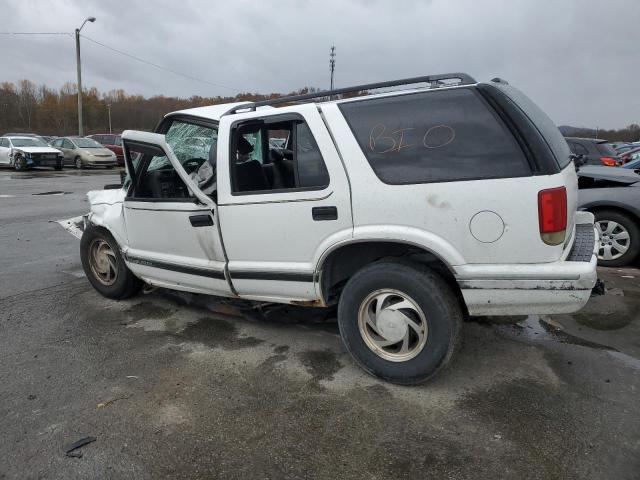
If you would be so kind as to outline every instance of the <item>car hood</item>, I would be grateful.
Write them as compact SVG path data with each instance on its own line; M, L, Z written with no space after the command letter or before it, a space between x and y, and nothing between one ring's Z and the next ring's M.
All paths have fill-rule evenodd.
M105 155L112 156L113 154L114 153L110 150L106 148L93 148L89 149L82 149L83 154L94 155Z
M14 147L14 150L18 150L27 153L61 153L60 150L50 147L36 147L30 146L32 147Z
M627 185L634 184L640 182L640 175L635 170L616 167L600 166L581 166L578 172L578 177L586 177L598 180L604 180L610 182L615 182Z

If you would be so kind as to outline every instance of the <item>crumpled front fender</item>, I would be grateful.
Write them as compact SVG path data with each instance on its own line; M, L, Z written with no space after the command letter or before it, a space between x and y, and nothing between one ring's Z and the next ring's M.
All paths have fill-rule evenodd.
M87 225L91 224L105 228L110 232L121 247L127 246L127 237L124 216L124 200L126 193L124 189L111 189L105 190L88 191L87 195L90 205L90 212L84 215L63 220L57 222L70 233L77 238L81 237Z

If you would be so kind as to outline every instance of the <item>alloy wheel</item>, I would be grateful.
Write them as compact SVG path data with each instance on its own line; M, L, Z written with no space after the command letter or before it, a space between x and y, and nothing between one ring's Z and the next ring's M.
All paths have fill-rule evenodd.
M106 286L112 285L116 282L118 275L118 264L116 254L108 243L103 238L97 238L92 241L89 247L88 257L89 265L94 276L99 282Z
M615 260L623 256L629 248L631 239L628 231L623 225L617 222L609 220L601 220L594 223L599 233L599 242L598 259L603 260Z
M373 292L367 296L361 304L358 316L358 322L360 333L366 345L381 358L394 362L402 362L410 360L416 356L424 349L428 334L428 328L425 314L415 301L405 294L397 290L389 289L381 289Z

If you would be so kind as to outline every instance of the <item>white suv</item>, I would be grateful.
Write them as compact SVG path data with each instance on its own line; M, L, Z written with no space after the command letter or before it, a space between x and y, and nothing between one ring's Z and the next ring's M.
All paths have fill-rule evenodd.
M480 84L465 74L448 74L367 85L333 91L330 98L312 94L261 102L214 105L167 114L155 133L125 131L123 139L128 175L123 186L90 193L91 211L85 218L80 250L84 269L92 285L106 297L121 299L138 292L142 282L171 289L258 301L324 307L337 304L340 332L349 352L368 373L402 385L423 382L445 366L456 346L464 315L507 315L574 312L586 304L596 280L595 234L592 214L576 211L577 177L568 146L552 121L523 94L500 79ZM362 97L333 100L337 95L365 91ZM401 86L405 89L372 94L373 89Z

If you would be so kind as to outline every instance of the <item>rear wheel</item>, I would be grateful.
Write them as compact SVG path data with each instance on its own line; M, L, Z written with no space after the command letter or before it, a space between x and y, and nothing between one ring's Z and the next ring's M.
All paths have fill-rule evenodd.
M338 319L341 335L348 350L361 367L372 375L394 383L409 385L426 381L447 365L457 345L462 318L462 313L459 302L445 280L433 271L420 269L398 262L386 261L373 264L358 271L349 281L342 292L338 310Z
M119 246L113 237L105 228L90 226L84 232L81 239L80 248L82 265L86 275L93 287L104 296L113 299L125 299L135 294L142 288L142 282L128 269L120 252Z
M637 221L628 214L614 210L600 210L595 212L595 224L599 234L599 238L598 263L603 266L617 267L626 265L630 263L637 257L640 252L640 228Z

